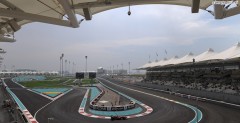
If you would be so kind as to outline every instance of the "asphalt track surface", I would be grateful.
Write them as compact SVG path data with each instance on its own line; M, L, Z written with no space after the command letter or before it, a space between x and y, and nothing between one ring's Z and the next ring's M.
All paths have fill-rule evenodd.
M9 79L5 79L5 82L11 90L21 101L31 114L34 115L36 112L38 110L45 105L50 102L52 101L44 97L32 92L27 90L26 88L22 88L22 87L11 81L13 80Z
M174 100L184 103L189 104L193 106L197 107L201 110L203 114L203 118L201 121L201 123L240 123L240 110L233 107L228 107L218 104L209 103L205 102L196 101L180 97L164 93L146 89L141 88L133 85L115 81L116 84L130 88L145 92L160 96L168 98ZM109 82L108 85L110 85ZM110 80L113 81L115 80Z
M150 106L154 109L153 113L150 114L146 116L142 117L119 121L115 121L113 122L136 123L187 123L187 122L192 120L194 116L194 112L192 110L180 105L173 103L157 98L142 94L137 93L132 91L120 88L103 81L106 84L115 89L119 91L121 91L130 96ZM54 120L50 122L52 123L80 123L78 122L85 123L110 123L113 121L103 119L99 119L91 118L84 116L78 113L78 109L86 91L87 90L79 89L74 89L74 90L65 95L47 106L37 113L36 118L40 123L45 123L47 122L47 118L54 118Z
M186 123L192 120L194 116L194 112L190 109L181 105L170 102L151 96L123 88L112 84L106 81L102 80L103 83L112 88L128 95L148 105L153 108L153 112L147 116L125 120L120 121L112 121L117 123L121 122L128 123ZM47 123L47 118L55 118L50 123L80 123L78 122L85 123L108 123L113 122L109 120L91 118L84 116L78 113L78 110L85 93L87 89L75 89L65 95L51 103L37 113L36 118L40 123ZM120 85L126 87L164 97L195 106L197 106L203 113L203 118L200 123L240 123L240 110L215 104L191 100L171 95L160 92L140 88L135 86L117 82L113 82ZM22 89L13 89L13 91L17 90L21 90L20 93L14 92L18 97L23 97L23 99L19 98L24 104L28 109L29 111L33 109L38 109L46 103L45 101L41 101L40 97L45 98L38 95L34 95L39 97L35 98L27 98L26 95L36 94L26 90L26 93L21 93ZM33 102L35 102L30 105L36 105L38 106L31 107L25 104L27 102L23 101L26 100ZM12 84L16 87L15 83L10 82L6 84ZM43 99L49 102L51 102L47 99Z

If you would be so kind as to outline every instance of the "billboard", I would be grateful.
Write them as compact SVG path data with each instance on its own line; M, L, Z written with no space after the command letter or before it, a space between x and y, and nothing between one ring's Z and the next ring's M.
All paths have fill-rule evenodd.
M89 79L95 79L96 77L96 72L89 72Z
M77 72L76 74L76 78L79 79L83 79L84 77L84 72Z

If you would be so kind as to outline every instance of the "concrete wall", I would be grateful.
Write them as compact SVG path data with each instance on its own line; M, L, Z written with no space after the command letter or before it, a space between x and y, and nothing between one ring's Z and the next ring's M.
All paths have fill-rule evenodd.
M151 88L155 88L161 90L165 90L169 89L171 91L176 91L174 92L179 91L177 92L181 93L197 96L201 97L206 98L222 101L230 103L239 104L240 104L240 95L234 95L222 93L212 92L200 90L189 89L177 87L162 85L153 84L149 83L136 83L135 85L148 87Z

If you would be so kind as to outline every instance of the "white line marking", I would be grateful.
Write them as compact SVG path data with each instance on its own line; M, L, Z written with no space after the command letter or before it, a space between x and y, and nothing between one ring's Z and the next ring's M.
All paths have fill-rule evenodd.
M197 115L197 114L196 110L192 109L194 108L188 107L185 105L183 104L185 103L183 103L169 99L161 96L159 96L152 94L148 93L133 89L119 85L116 84L111 82L110 81L103 78L100 78L108 82L109 83L114 84L112 85L118 86L122 88L123 88L137 92L152 96L158 98L172 102L178 104L182 105L193 110L195 114L195 115L194 119ZM193 107L197 109L196 107L192 106ZM201 120L202 119L198 120L201 121ZM192 121L191 119L190 123Z
M213 102L220 103L233 106L240 107L240 105L226 102L212 99L208 98L201 97L197 96L189 95L190 96L205 100L212 101ZM159 91L167 93L170 93L172 91L166 91L158 89L147 87L143 86L139 86L133 85L133 86L142 88L152 90ZM189 94L184 94L177 92L179 93L174 94L177 95L182 95L180 96L184 95L188 95Z
M37 112L34 114L34 118L37 119L36 116L39 111L40 111L58 99L52 101L42 107L39 110L37 110ZM67 93L71 92L72 90L69 91L63 95L66 95ZM59 99L59 98L58 98Z
M40 93L38 93L30 89L27 89L27 90L37 94L44 97L49 99L53 101L54 100L50 97Z

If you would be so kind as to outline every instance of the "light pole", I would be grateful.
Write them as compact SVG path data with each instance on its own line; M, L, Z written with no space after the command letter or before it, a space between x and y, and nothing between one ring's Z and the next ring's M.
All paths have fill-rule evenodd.
M123 63L121 63L122 68L121 72L122 80L123 82Z
M110 65L110 75L112 75L112 70Z
M130 74L130 62L128 62L129 66L129 76Z
M113 76L114 74L114 64L113 66Z
M54 118L48 118L48 123L50 123L51 120L54 120Z
M122 70L121 72L123 75L123 63L121 63Z
M64 76L66 76L67 66L67 60L65 60L65 67Z
M117 76L119 74L118 65L117 66Z
M86 62L85 71L87 74L87 57L89 56L85 56Z
M63 76L61 75L62 73L62 66L61 68L62 64L61 66L62 58L62 56L60 56L60 76Z
M70 64L71 62L69 60L69 67L68 74L70 74L71 70L71 65Z
M62 65L61 69L62 67L61 74L62 78L63 76L63 60L64 54L62 52L61 61L62 64L61 67Z
M73 65L72 70L72 74L74 74L74 62L71 64Z

